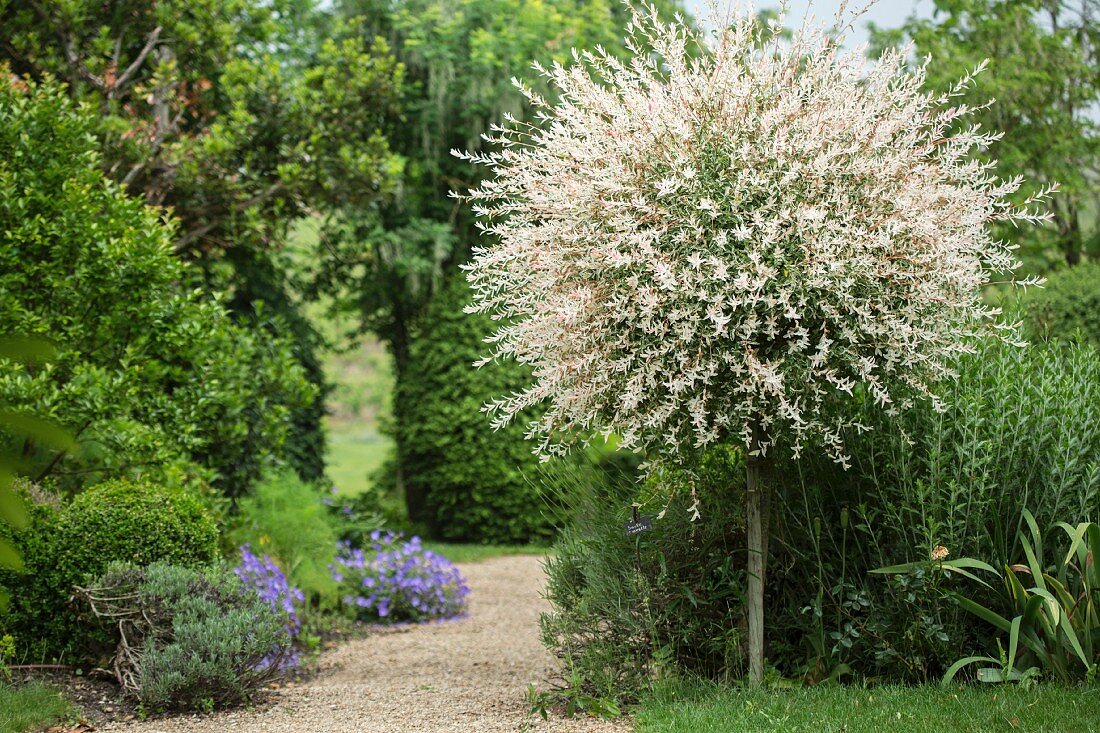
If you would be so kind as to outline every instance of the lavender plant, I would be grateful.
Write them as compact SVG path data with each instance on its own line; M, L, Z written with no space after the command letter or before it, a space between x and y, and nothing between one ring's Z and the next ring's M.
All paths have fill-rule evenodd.
M955 98L972 84L973 73L941 97L924 92L925 67L908 65L909 48L890 50L874 61L843 47L845 18L833 30L809 20L786 38L783 13L765 24L740 2L729 18L715 12L712 41L682 20L662 22L653 7L634 12L626 45L633 57L624 62L604 51L577 53L573 66L536 67L556 94L548 99L519 84L535 110L533 124L509 118L490 135L498 151L455 154L488 169L489 177L465 196L493 243L477 248L468 272L478 310L502 321L487 359L510 358L532 366L533 385L486 405L497 427L544 403L545 411L527 427L543 457L558 455L594 433L619 433L622 446L676 462L715 442L735 443L746 449L750 678L758 684L763 676L763 590L767 487L761 481L766 453L781 439L797 455L809 441L820 444L840 463L848 462L841 436L856 420L827 418L830 403L860 390L891 410L907 407L915 396L935 400L936 383L952 375L951 360L988 326L1010 329L978 293L994 273L1008 273L1018 265L1012 246L991 236L992 222L1042 222L1050 217L1037 209L1051 191L1042 188L1019 206L1009 201L1022 181L1001 179L972 153L996 142L1000 135L962 124L973 110Z
M469 590L457 567L444 557L423 548L417 536L405 541L402 534L375 530L370 534L371 544L369 551L357 548L347 542L341 542L336 562L331 566L333 579L342 585L344 605L360 620L390 623L404 621L417 622L454 617L463 613Z

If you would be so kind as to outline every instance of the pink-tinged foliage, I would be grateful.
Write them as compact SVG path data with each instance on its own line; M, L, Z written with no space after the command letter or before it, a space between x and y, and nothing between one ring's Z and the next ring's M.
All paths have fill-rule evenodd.
M963 124L971 109L923 91L924 71L906 64L906 48L869 62L859 50L847 51L811 22L784 40L779 22L761 26L750 8L738 10L709 41L680 21L663 23L652 9L635 14L629 29L632 59L622 62L601 51L575 54L575 64L539 70L556 94L554 102L523 87L536 113L532 124L510 120L487 138L499 148L487 154L455 153L490 169L486 182L466 195L491 243L477 249L467 274L476 294L473 309L500 319L489 358L509 357L532 366L535 381L525 390L487 405L499 426L533 405L547 405L528 433L544 457L564 452L578 436L618 431L626 447L669 456L729 438L748 445L755 426L762 451L784 434L796 453L810 440L822 442L837 460L845 461L841 424L823 418L825 403L862 385L875 400L894 409L915 396L932 397L936 381L950 374L949 359L989 324L1012 336L997 310L980 301L980 286L1018 266L1011 246L992 237L989 225L996 221L1039 222L1049 217L1037 209L1051 191L1042 189L1020 207L1008 202L1022 182L1002 179L971 154L997 141L998 135ZM960 80L956 93L972 84L972 75Z

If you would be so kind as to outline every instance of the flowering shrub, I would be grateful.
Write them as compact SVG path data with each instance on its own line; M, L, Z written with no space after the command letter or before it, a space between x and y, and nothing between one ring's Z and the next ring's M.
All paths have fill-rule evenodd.
M304 601L304 595L300 589L290 584L285 574L268 555L258 556L252 552L249 543L240 548L241 562L233 571L247 589L254 590L263 601L277 614L284 619L284 627L291 640L297 637L301 630L301 620L298 614L298 608ZM260 665L269 665L277 663L281 671L297 668L301 662L298 653L292 649L280 647L262 660Z
M254 554L249 544L245 544L240 549L242 562L233 570L246 586L254 590L275 612L284 614L286 619L286 628L291 637L296 637L301 629L301 621L297 612L298 606L304 602L304 595L299 588L291 586L285 574L273 560L266 554L261 557Z
M333 577L345 591L343 601L359 620L388 622L409 621L417 622L459 616L463 611L469 590L457 567L444 557L422 547L418 536L403 542L403 534L376 530L369 535L372 543L369 553L341 541L336 561L331 567Z
M784 435L796 454L809 438L820 440L838 462L847 460L840 434L854 421L823 416L828 401L862 387L878 404L903 407L909 394L931 397L934 383L950 373L951 356L970 349L968 339L1000 314L981 302L979 289L993 273L1007 273L1018 265L1011 245L990 235L993 221L1038 222L1050 217L1034 209L1051 192L1043 188L1018 207L1009 200L1022 181L1000 179L971 153L995 142L1000 135L960 124L972 110L951 100L972 84L972 74L939 98L923 91L924 70L906 64L910 49L890 50L872 62L811 22L785 41L783 18L765 24L741 6L730 18L716 18L713 42L683 22L663 23L652 8L634 14L627 44L634 57L624 63L605 51L579 53L575 65L538 68L556 94L546 99L520 84L535 110L535 124L509 121L494 128L495 153L455 153L488 169L489 178L466 195L492 243L477 249L467 274L476 294L473 309L501 319L490 358L510 357L533 368L533 385L488 404L498 427L537 404L547 408L528 428L543 455L564 453L570 442L596 431L619 432L624 447L675 455L727 439L764 451Z

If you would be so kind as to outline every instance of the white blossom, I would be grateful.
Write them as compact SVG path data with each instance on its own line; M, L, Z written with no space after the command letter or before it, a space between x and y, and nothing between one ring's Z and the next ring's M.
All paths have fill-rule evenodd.
M1018 266L1012 248L989 233L994 221L1039 222L1048 217L1036 209L1051 191L1042 189L1021 208L1008 202L1022 182L1003 179L971 153L995 143L999 135L963 125L971 109L952 101L973 82L968 75L950 95L926 93L924 69L906 65L907 48L869 62L810 21L786 41L778 29L758 25L752 7L743 7L708 40L680 21L663 23L652 8L634 14L627 43L634 56L623 62L602 51L579 53L575 64L538 70L557 94L553 102L521 86L536 111L534 122L495 127L496 152L459 154L488 168L489 178L467 194L487 239L466 269L476 297L472 308L500 320L489 358L513 358L533 367L533 384L486 406L498 426L536 404L545 408L528 429L544 456L562 453L578 437L615 430L628 448L669 454L727 439L747 444L756 436L763 451L785 432L796 454L812 438L845 463L841 435L847 424L822 418L825 403L862 385L873 399L896 410L895 385L928 397L955 354L987 323L1007 328L978 295L983 283Z

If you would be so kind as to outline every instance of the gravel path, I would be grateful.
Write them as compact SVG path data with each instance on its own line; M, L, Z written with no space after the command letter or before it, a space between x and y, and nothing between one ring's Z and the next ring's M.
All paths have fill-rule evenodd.
M313 680L277 691L273 703L262 708L140 722L107 724L99 730L132 733L229 732L254 733L492 733L523 730L569 733L624 733L631 728L625 723L584 719L543 721L526 715L525 692L529 682L541 683L553 672L552 660L538 640L538 616L548 606L541 596L545 576L538 556L509 556L461 566L471 588L469 617L455 621L383 630L366 638L351 641L321 657L322 672Z

